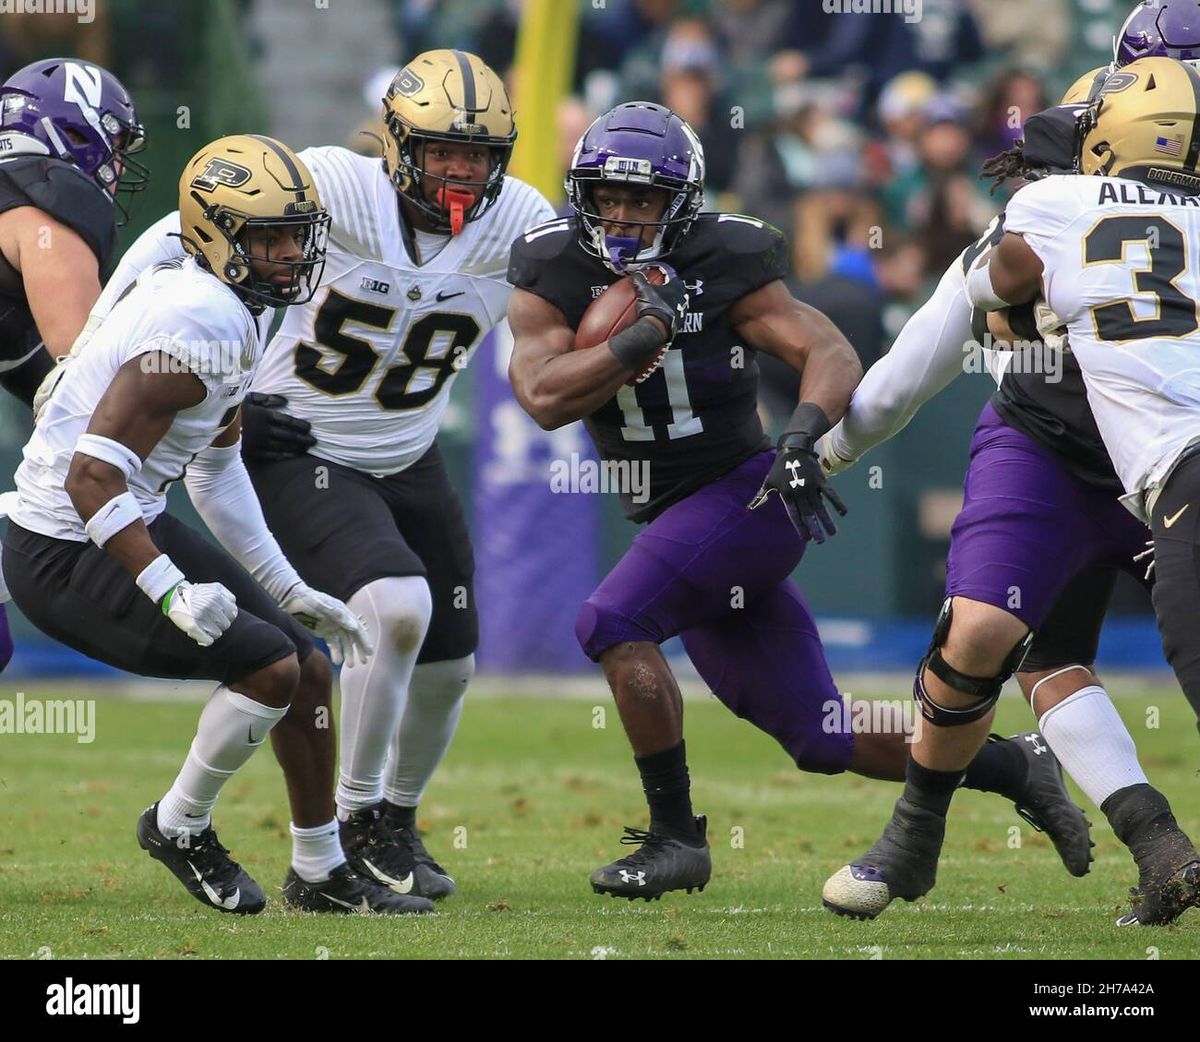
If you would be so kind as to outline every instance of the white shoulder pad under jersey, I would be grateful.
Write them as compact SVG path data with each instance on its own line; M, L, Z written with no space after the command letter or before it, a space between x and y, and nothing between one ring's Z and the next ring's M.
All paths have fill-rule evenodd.
M511 289L506 278L509 245L523 231L554 216L544 198L528 185L508 177L497 200L483 216L471 222L425 264L414 264L405 248L397 195L379 160L361 156L339 147L308 148L299 154L312 173L323 202L332 217L328 255L320 289L309 304L289 308L268 349L253 389L285 395L289 412L310 421L317 444L311 454L375 475L392 474L416 462L432 443L455 376L467 363L485 334L503 319Z
M162 438L127 483L148 524L165 509L167 487L181 478L188 463L232 421L249 385L261 355L260 339L253 318L234 293L189 258L163 264L145 274L95 329L85 349L72 362L42 412L16 474L18 503L11 516L21 526L56 538L82 540L87 538L82 522L64 489L65 479L80 436L85 433L96 408L121 367L134 358L153 353L166 354L171 372L190 372L200 379L207 394L202 402L177 414Z
M72 349L72 354L77 355L86 344L94 331L122 297L130 291L139 278L158 265L183 259L187 256L180 234L179 211L172 211L145 230L126 251L90 312L84 328ZM274 312L267 308L262 314L254 318L260 337L264 343Z
M1200 325L1197 321L1200 281L1200 196L1184 196L1122 178L1053 176L1020 190L1007 206L1006 229L1022 236L1044 265L1043 283L1048 304L1068 326L1070 343L1082 369L1092 411L1121 481L1132 494L1152 487L1166 475L1181 452L1200 436Z

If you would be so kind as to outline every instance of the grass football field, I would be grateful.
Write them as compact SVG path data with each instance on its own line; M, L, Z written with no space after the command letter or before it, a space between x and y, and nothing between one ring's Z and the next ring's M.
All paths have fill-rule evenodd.
M94 743L78 744L73 736L0 735L0 958L302 959L485 958L1148 959L1200 958L1200 910L1189 911L1175 928L1120 930L1111 925L1136 874L1099 812L1090 809L1097 862L1082 881L1067 876L1050 846L997 797L963 791L955 799L937 889L919 903L894 905L873 924L839 919L820 908L823 879L872 842L890 812L898 787L851 776L827 777L799 774L774 743L707 698L687 703L686 728L696 810L708 814L715 873L706 892L633 903L591 894L587 879L591 869L619 855L622 824L645 826L641 789L615 712L598 677L593 698L560 700L523 697L518 686L500 686L501 696L470 699L455 745L423 804L420 821L431 849L457 877L461 890L436 916L340 918L287 912L276 898L259 917L242 918L206 911L136 845L133 828L140 811L168 787L193 732L198 702L99 699ZM1177 690L1114 685L1118 707L1134 736L1151 779L1170 796L1184 828L1200 837L1200 744L1191 713ZM271 894L280 884L288 865L287 813L280 770L268 751L260 755L225 789L215 818L222 840ZM1029 727L1025 704L1006 696L997 721L1006 734ZM26 689L28 698L76 697L82 693L61 685ZM903 697L903 684L871 691L855 687L856 696Z

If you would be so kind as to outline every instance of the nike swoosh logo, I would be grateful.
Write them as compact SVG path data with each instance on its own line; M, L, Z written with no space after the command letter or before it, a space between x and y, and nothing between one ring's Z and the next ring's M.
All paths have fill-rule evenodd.
M372 912L368 900L364 897L361 901L361 905L355 905L332 896L323 892L318 892L328 900L351 910L365 912Z
M236 889L230 897L223 900L211 886L203 879L201 874L189 860L188 865L191 869L202 889L213 905L230 910L236 909L240 901L240 889Z
M439 292L436 297L437 302L443 302L458 296L464 295L466 291L458 291L458 292L446 294Z
M364 859L363 863L377 880L396 892L405 895L410 893L414 884L414 873L410 872L404 879L400 880L390 876L380 870L370 862Z
M1164 518L1164 527L1169 529L1174 525L1191 504L1189 503L1182 508L1173 516Z

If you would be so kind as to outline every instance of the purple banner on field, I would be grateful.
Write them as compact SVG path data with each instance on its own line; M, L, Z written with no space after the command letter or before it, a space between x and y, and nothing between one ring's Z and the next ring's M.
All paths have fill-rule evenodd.
M480 668L502 672L575 672L592 668L574 637L574 621L580 606L598 583L599 506L596 495L553 491L551 476L553 463L594 458L594 450L581 422L552 432L542 431L515 400L507 375L512 338L505 325L485 339L474 361L477 414L473 472L473 540L477 557L476 592L482 634L478 656Z

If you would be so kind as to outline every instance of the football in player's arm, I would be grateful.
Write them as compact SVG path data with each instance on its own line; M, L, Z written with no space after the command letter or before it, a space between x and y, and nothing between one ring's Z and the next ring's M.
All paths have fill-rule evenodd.
M813 451L816 440L840 417L863 370L852 347L825 315L793 298L781 278L776 278L734 300L727 319L736 343L776 356L802 374L799 404L780 443L780 453L754 502L758 505L772 490L779 494L800 534L820 542L837 531L822 501L827 497L843 515L846 509L828 485ZM560 309L538 294L518 287L510 300L508 316L515 342L509 370L515 396L533 419L548 430L591 415L614 397L634 372L677 337L690 304L682 274L656 286L640 272L634 272L640 321L596 350L574 351L574 329ZM664 189L606 185L596 190L597 204L620 232L637 222L660 222L670 199Z

